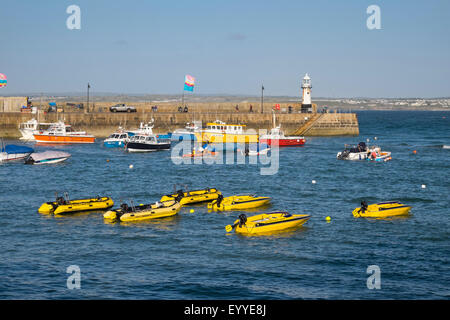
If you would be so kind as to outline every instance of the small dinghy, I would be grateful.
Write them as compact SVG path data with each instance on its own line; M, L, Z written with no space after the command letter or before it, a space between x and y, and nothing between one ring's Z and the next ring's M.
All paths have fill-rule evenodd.
M361 202L361 207L354 209L352 213L354 217L383 218L395 216L400 216L409 214L412 207L401 203L397 201L383 202L369 205L364 201Z
M141 204L137 206L129 206L124 202L120 207L120 208L108 211L104 215L104 219L115 221L119 220L123 222L138 222L153 219L163 218L173 216L177 214L181 207L180 203L174 200L158 202L151 204Z
M101 197L80 199L70 200L68 199L68 195L66 192L65 197L56 197L56 201L52 202L47 202L41 205L41 206L38 210L39 213L44 214L49 214L54 213L55 215L69 213L85 211L98 210L102 210L107 209L113 206L114 204L113 200L109 197Z
M60 151L44 151L46 152L31 153L25 160L25 164L51 164L61 162L66 160L71 156L69 153Z
M367 159L369 150L368 149L365 142L361 142L356 146L349 147L348 145L345 145L345 149L341 152L338 152L336 157L340 160L363 160Z
M310 215L303 214L293 215L287 212L271 212L273 213L262 214L248 217L244 214L239 215L239 219L232 225L226 225L226 231L230 233L234 228L237 233L248 234L260 234L274 232L301 226L310 218Z
M266 144L265 143L263 144L257 144L245 145L243 149L240 150L242 155L247 156L252 156L267 155L271 148Z
M214 211L240 210L243 210L255 208L267 205L270 203L270 197L260 197L253 195L237 195L224 198L221 194L218 199L208 204L208 209Z
M207 189L203 189L190 191L188 190L184 191L180 189L174 194L168 195L164 195L159 201L162 202L172 200L176 200L183 205L194 204L208 202L216 200L220 195L221 197L221 192L214 188L209 188Z

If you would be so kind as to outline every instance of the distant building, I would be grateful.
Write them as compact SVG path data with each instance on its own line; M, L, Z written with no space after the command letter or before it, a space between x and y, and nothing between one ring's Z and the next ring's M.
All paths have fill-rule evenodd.
M311 80L307 73L303 78L301 87L302 89L302 99L301 112L304 113L309 113L313 112L312 108L311 97L311 90L312 86L311 85Z
M21 110L23 106L28 107L30 106L30 101L29 97L0 97L0 112L21 112Z

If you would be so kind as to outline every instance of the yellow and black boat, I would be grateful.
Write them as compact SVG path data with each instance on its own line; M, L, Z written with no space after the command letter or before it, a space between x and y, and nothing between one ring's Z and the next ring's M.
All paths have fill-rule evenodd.
M361 207L354 209L352 213L354 217L383 218L395 216L400 216L409 214L412 207L401 203L397 201L384 202L373 204L368 205L364 200L361 204Z
M67 195L66 198L62 197L57 197L56 201L43 203L38 210L39 213L46 214L53 214L57 215L69 213L86 211L99 210L104 210L109 208L113 206L114 204L113 200L109 197L101 197L81 199L69 200Z
M218 199L208 204L208 209L214 211L240 210L243 210L255 208L267 205L270 203L271 197L260 197L253 195L239 195L227 197L224 198L221 194Z
M209 189L204 189L189 191L178 190L175 194L165 195L159 200L162 202L172 200L177 200L181 205L185 205L201 203L208 202L218 199L219 195L222 193L215 188L207 188Z
M168 201L158 202L151 204L143 204L136 206L129 206L124 203L118 209L110 210L104 214L104 218L110 220L119 220L123 222L136 222L173 216L177 214L181 207L180 203L174 200L170 200Z
M293 215L287 212L278 212L267 213L248 217L244 214L239 215L239 219L235 221L233 225L227 225L225 229L228 233L234 229L237 233L248 234L252 234L269 233L273 232L301 226L310 218L310 215L302 214Z

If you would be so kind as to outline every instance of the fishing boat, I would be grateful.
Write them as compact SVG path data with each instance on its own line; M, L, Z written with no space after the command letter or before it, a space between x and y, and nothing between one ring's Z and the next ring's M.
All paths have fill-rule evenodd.
M25 160L25 164L52 164L61 162L66 160L71 156L69 153L60 151L46 151L44 152L35 152L30 154Z
M120 128L112 134L107 138L105 139L103 143L105 147L110 148L125 147L126 144L129 140L129 134L122 127L118 127Z
M226 225L226 231L229 232L234 229L237 233L246 234L261 234L274 232L297 227L303 225L310 217L310 215L302 214L293 215L287 212L274 212L256 215L254 216L248 217L244 214L239 215L239 218L235 221L233 225Z
M147 123L141 122L139 128L134 130L128 131L127 133L130 138L135 135L143 134L152 135L153 133L154 121L153 117L152 120Z
M186 192L181 189L177 191L173 194L165 195L160 199L160 203L161 202L172 200L176 200L183 205L203 203L213 201L217 199L221 196L221 192L215 188L211 188L195 190L190 191L185 188Z
M137 206L128 206L125 202L117 209L111 210L105 213L104 216L105 219L115 221L119 220L123 222L138 222L148 220L168 217L173 216L177 214L181 207L180 203L174 200L170 200L168 201L158 202L151 204L141 204Z
M19 124L19 131L20 131L22 135L21 140L31 140L29 141L35 140L34 136L34 132L37 131L42 130L40 131L46 130L54 124L55 123L41 123L37 120L33 118L33 119L30 120Z
M258 143L258 134L255 132L246 132L246 125L238 124L227 124L217 119L214 123L207 123L206 127L195 132L196 139L201 143L207 142L208 143Z
M218 199L208 204L208 209L214 211L240 210L252 209L270 204L271 198L269 197L260 197L253 195L237 195L224 198L222 195L219 195Z
M357 217L378 218L385 218L395 216L400 216L409 214L412 207L401 203L397 201L384 202L373 204L368 205L364 200L359 208L354 209L352 213L354 217L359 218Z
M28 147L26 146L14 145L12 144L3 146L3 141L2 143L2 147L0 151L0 163L3 162L7 162L22 161L27 158L30 154L34 152L33 148Z
M166 139L158 139L155 134L136 134L130 138L128 143L126 144L125 149L129 152L149 152L162 150L166 150L170 149L171 145L170 140Z
M95 198L89 198L69 200L67 193L66 192L65 197L60 197L56 196L56 201L43 203L38 210L39 213L44 214L50 214L52 213L56 215L68 213L72 213L76 212L96 210L104 210L109 208L113 206L114 204L113 200L109 197L104 197L98 196Z
M47 130L35 131L33 135L37 143L57 143L70 144L77 143L82 144L95 143L95 137L86 133L85 131L74 131L70 125L66 125L64 122L60 121L54 124Z
M259 138L259 141L266 144L270 146L276 145L281 147L288 146L303 146L307 140L302 136L285 136L284 132L281 129L281 125L275 126L275 114L273 111L273 127L268 134L261 135Z
M359 142L357 146L353 146L349 147L349 145L345 144L345 149L342 151L337 153L336 157L340 160L363 160L367 159L369 150L369 148L367 147L365 142Z

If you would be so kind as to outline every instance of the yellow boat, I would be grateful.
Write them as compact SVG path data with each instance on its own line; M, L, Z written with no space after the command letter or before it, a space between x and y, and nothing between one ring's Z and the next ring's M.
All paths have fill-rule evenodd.
M39 213L45 214L49 214L54 213L55 215L69 213L84 211L98 210L102 210L107 209L113 206L114 204L113 200L109 197L102 197L98 196L97 198L93 198L70 200L66 199L62 197L57 197L56 201L43 203L38 210Z
M182 205L194 204L199 203L209 202L218 199L219 195L221 195L221 192L214 188L208 188L210 189L205 189L189 191L183 192L183 190L178 190L177 193L169 195L163 195L159 202L162 202L172 200L177 200Z
M361 203L361 207L354 209L352 213L354 217L358 218L359 217L379 218L383 218L395 216L407 215L412 207L401 203L396 201L386 202L368 205L364 201Z
M225 229L228 233L234 229L237 233L248 234L270 233L276 231L297 227L303 225L310 217L310 215L303 214L293 215L287 212L273 212L248 217L244 214L239 215L239 219L235 221L233 225L227 225Z
M223 198L221 194L218 199L208 204L208 209L214 211L238 210L242 210L255 208L270 204L271 197L259 197L252 195L239 195L227 197Z
M173 216L177 214L181 207L180 203L174 200L168 200L170 201L158 202L151 204L143 204L136 206L128 206L126 203L122 204L120 208L108 211L104 215L104 219L115 220L119 220L123 222L136 222L167 217Z
M257 131L246 130L246 125L238 124L227 124L224 122L217 120L211 123L207 123L205 128L194 132L196 138L198 142L203 143L207 142L210 143L258 143L259 139L259 135L255 132Z

